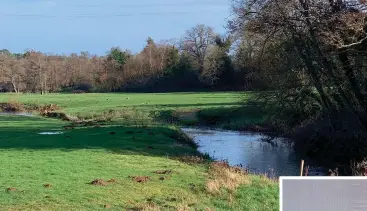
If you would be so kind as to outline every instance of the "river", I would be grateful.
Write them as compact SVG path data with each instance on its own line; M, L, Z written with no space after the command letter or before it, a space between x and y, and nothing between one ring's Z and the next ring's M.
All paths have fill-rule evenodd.
M300 176L300 167L301 159L296 154L292 146L292 142L282 138L278 138L271 141L264 141L267 137L259 133L249 132L242 132L218 130L198 128L182 128L183 131L192 138L199 146L198 150L203 153L207 154L215 160L225 160L231 165L246 168L255 173L266 174L271 177L286 176ZM322 176L327 174L327 168L315 165L310 159L305 158L305 164L309 167L308 176Z

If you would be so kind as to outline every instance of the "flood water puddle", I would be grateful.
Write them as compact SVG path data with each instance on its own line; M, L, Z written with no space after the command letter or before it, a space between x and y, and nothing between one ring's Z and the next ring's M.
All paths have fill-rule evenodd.
M42 132L38 134L42 135L56 135L63 134L63 132Z
M22 112L0 112L0 115L9 116L25 116L30 117L34 115L32 113Z
M299 176L300 172L300 158L298 158L291 144L291 142L280 138L267 142L263 140L267 137L258 133L215 130L192 128L181 128L185 133L194 139L194 140L199 146L198 150L209 155L216 160L226 160L230 165L248 168L251 172L260 173L266 173L270 176ZM326 175L326 168L321 167L314 165L311 161L306 161L306 163L309 167L309 176L319 176Z

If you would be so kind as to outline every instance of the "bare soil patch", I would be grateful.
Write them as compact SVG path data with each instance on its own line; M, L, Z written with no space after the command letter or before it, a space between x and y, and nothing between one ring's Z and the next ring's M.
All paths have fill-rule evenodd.
M17 189L13 187L10 187L5 190L9 193L10 192L18 191L17 190Z
M89 183L89 184L97 186L105 186L116 183L117 181L117 179L113 178L111 179L110 179L106 181L102 179L96 179Z
M138 183L145 183L151 180L152 179L148 176L134 176L130 178L134 179L132 180Z
M118 181L114 178L111 179L106 182L111 183L116 183Z
M43 186L46 188L51 188L53 186L50 184L44 184Z
M107 186L108 184L108 182L107 182L102 179L97 179L93 180L90 184L92 185L99 186Z

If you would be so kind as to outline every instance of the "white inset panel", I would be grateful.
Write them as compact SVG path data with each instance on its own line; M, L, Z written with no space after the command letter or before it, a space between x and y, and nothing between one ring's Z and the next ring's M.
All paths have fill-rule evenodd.
M333 177L332 179L307 179L303 177L305 179L283 179L282 182L281 192L282 196L281 197L282 211L367 211L367 179L337 179L337 177Z

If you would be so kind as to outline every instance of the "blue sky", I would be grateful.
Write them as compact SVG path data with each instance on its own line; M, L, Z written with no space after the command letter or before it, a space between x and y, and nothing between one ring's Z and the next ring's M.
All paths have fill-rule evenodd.
M137 52L142 49L148 36L152 37L155 41L181 37L187 29L198 24L205 24L213 27L215 31L221 33L225 32L224 26L229 15L229 0L136 0L132 1L120 0L0 0L0 24L1 28L0 39L0 49L6 48L13 52L23 52L27 49L33 49L48 53L67 53L86 51L99 55L103 54L113 46L117 46Z

